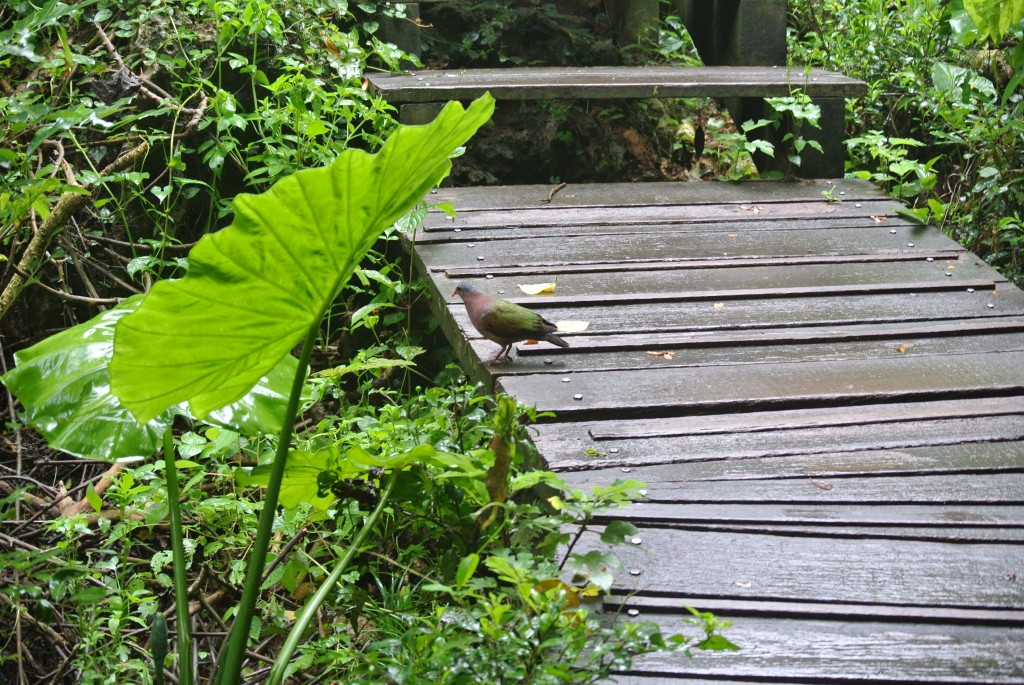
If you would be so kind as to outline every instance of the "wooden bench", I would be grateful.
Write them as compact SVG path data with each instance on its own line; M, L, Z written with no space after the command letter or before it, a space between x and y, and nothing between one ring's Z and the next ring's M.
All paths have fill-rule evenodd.
M707 97L730 98L738 102L741 111L760 110L764 105L762 97L787 96L796 91L805 91L822 110L821 129L803 129L802 136L819 142L823 154L806 147L799 175L806 177L842 177L844 158L845 98L861 96L866 92L866 84L855 79L822 70L779 66L734 66L688 67L662 66L658 67L547 67L437 71L425 70L393 75L368 75L370 83L389 102L399 107L402 123L422 123L431 119L443 103L450 100L470 100L488 92L499 101Z

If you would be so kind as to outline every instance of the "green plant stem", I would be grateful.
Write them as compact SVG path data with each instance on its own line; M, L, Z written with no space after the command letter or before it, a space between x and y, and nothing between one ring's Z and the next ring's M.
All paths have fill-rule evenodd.
M278 654L264 685L279 685L283 678L285 670L306 630L318 610L341 577L354 557L363 546L367 536L375 527L388 503L401 469L396 468L392 472L376 506L367 518L343 557L328 577L303 608Z
M250 629L262 583L262 577L268 551L290 444L309 361L315 341L320 319L316 318L316 322L307 333L299 359L295 377L284 415L283 423L259 519L256 537L253 543L242 594L227 642L222 649L218 662L216 685L236 685L239 681Z
M193 685L194 681L193 672L189 606L188 601L188 582L186 574L186 560L183 541L183 528L180 507L180 496L177 479L176 463L172 429L170 425L165 429L163 446L165 465L165 476L170 522L170 530L173 560L176 626L176 632L178 644L179 682L183 685ZM157 666L162 669L162 664Z

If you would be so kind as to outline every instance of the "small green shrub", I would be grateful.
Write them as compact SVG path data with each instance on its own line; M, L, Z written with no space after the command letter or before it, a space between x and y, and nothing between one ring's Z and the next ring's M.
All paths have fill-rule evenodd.
M1024 24L1019 3L942 2L938 0L892 3L876 0L841 2L830 0L796 0L790 3L792 33L789 40L792 61L838 71L868 82L869 95L850 104L847 120L851 130L848 172L877 181L901 199L921 218L931 218L950 234L1017 281L1024 277L1014 225L1024 206L1024 47ZM985 20L980 30L972 16Z

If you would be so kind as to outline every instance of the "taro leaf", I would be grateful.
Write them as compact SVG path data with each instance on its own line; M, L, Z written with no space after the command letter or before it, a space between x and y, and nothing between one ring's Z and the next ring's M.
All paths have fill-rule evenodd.
M317 324L363 257L383 231L396 222L450 171L450 155L490 118L494 100L486 94L464 109L460 103L449 103L430 125L399 127L376 155L353 149L346 150L328 167L300 171L282 179L261 195L241 194L234 201L235 217L231 226L205 237L190 251L188 272L181 280L158 282L134 315L124 318L116 327L114 358L110 364L112 390L139 420L146 422L173 405L187 400L198 418L240 398Z
M353 447L343 454L336 446L315 452L296 450L289 451L281 484L280 503L287 508L293 508L304 501L321 510L325 510L337 499L332 495L318 496L318 478L322 472L331 471L335 479L340 481L364 476L376 468L404 468L414 464L431 462L436 453L430 445L419 445L411 450L384 458L371 455L360 447ZM237 469L235 473L236 482L243 487L255 486L266 487L269 483L272 466L266 463L248 470Z
M112 460L124 457L152 455L159 443L164 429L172 420L172 411L166 410L145 424L138 423L110 391L108 368L113 346L113 334L116 323L139 306L142 296L134 296L87 322L65 330L15 354L16 367L2 377L3 382L23 404L25 421L41 433L52 447L80 457Z
M288 455L284 475L281 483L280 502L285 508L293 508L302 502L308 502L318 509L325 511L336 498L332 495L318 497L318 475L327 469L329 460L336 450L331 448L317 452L311 452L300 450L291 450ZM253 467L248 473L241 469L236 469L235 476L237 484L244 487L253 486L266 487L270 480L271 464Z
M167 409L145 424L140 424L110 391L109 370L116 323L139 307L143 296L134 296L89 321L65 330L15 354L16 367L0 379L23 404L25 420L45 437L51 447L78 456L112 461L121 458L150 456L158 447L164 430L173 418L175 410ZM285 399L297 366L297 360L289 355L248 394L236 403L211 415L208 419L240 432L254 434L260 430L278 430L283 419Z

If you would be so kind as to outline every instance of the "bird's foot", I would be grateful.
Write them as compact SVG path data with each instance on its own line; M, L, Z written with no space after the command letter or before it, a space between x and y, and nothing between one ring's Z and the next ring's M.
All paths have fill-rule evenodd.
M509 346L504 348L493 358L485 364L490 365L501 362L512 362L510 355L511 350L511 346Z

